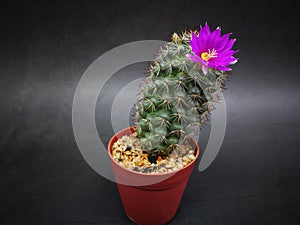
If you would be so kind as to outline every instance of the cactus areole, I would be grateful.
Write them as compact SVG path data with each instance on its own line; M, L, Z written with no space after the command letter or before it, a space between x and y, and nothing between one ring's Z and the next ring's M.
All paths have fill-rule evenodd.
M220 98L220 93L224 88L224 84L229 66L238 61L233 55L238 51L232 50L235 39L229 39L230 34L221 35L220 27L211 32L208 23L198 31L186 31L180 34L173 33L171 40L161 47L161 48L150 64L147 71L147 75L140 89L140 98L135 107L135 115L136 130L140 139L143 149L151 155L160 156L165 156L169 154L180 145L182 145L197 133L203 124L207 122L210 112L214 109L216 104Z

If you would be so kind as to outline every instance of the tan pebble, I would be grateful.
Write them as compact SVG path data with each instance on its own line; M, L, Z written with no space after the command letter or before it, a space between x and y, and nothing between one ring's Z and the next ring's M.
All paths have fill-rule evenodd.
M165 168L169 169L173 167L171 164L167 164L166 166L165 164Z
M141 160L141 158L142 157L138 156L133 158L133 162L140 162Z
M163 160L159 163L164 164L168 163L167 162L167 160Z
M136 167L134 166L136 165L132 162L128 162L128 165L132 168Z
M178 163L177 166L178 170L179 169L183 168L184 165L182 163Z
M188 156L184 156L182 159L184 160L182 161L189 161L189 160Z
M169 161L172 162L176 161L172 158L171 157Z
M143 166L145 164L142 162L135 162L135 165L138 166Z
M195 158L195 156L194 155L190 155L187 157L191 160L194 160Z
M162 173L166 171L166 169L162 167L159 169L159 173Z

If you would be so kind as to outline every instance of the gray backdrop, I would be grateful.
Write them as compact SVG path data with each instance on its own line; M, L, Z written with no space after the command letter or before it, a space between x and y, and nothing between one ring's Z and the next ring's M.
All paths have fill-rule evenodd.
M203 173L195 170L189 182L178 213L169 225L197 224L220 225L260 224L285 225L299 223L300 155L300 122L299 89L300 85L299 62L299 10L296 6L296 1L286 1L278 3L271 1L200 1L192 0L182 1L100 1L48 1L2 4L0 10L0 130L0 225L27 224L33 225L114 224L125 225L131 223L124 214L115 184L101 177L88 166L78 150L72 131L72 103L76 86L87 67L100 55L113 48L129 42L148 39L159 40L168 40L172 32L187 28L196 29L207 20L212 27L221 26L224 33L233 32L233 37L237 38L236 48L241 50L237 55L241 61L234 66L225 93L228 121L226 134L221 150L213 164ZM114 75L106 84L98 99L96 119L100 131L100 137L105 144L113 134L110 122L110 108L114 98L123 86L133 80L144 76L145 63L138 63L123 69ZM200 147L205 147L210 127L208 123L199 142Z

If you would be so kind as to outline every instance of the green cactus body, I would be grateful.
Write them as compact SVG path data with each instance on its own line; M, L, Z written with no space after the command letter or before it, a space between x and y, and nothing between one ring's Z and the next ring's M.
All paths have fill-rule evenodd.
M160 50L150 65L147 74L146 78L141 88L141 97L139 101L136 105L135 122L136 120L136 129L141 141L144 150L151 154L161 155L164 156L169 154L177 147L183 144L185 140L196 134L200 128L208 119L209 114L220 97L220 93L223 89L226 75L219 71L210 68L206 74L204 74L198 64L191 61L186 56L191 53L190 41L191 37L191 32L185 32L180 35L174 33L171 41L166 43Z

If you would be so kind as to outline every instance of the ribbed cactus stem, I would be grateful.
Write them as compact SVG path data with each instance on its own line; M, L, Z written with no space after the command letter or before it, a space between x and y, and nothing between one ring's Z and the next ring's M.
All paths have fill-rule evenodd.
M219 99L220 93L223 89L224 85L224 79L226 75L219 71L210 68L206 74L203 73L199 64L193 62L187 57L191 52L190 42L191 36L191 32L185 32L181 34L174 33L171 41L166 43L160 50L148 68L147 75L141 89L141 96L139 101L136 105L136 110L135 117L137 133L141 139L141 143L145 151L147 151L151 154L164 155L170 154L178 145L182 145L184 141L197 133L199 129L208 119L208 117L215 104Z

